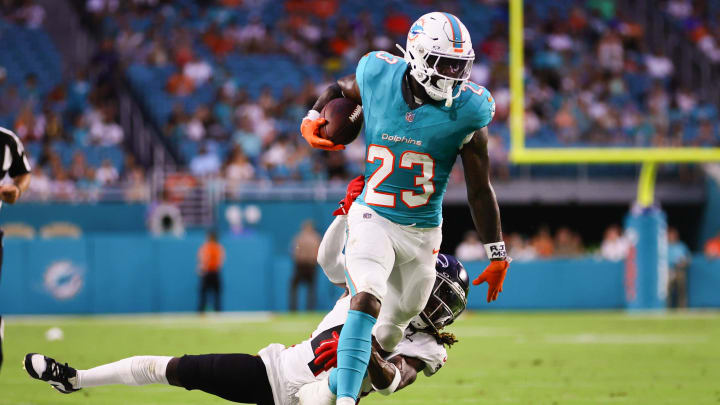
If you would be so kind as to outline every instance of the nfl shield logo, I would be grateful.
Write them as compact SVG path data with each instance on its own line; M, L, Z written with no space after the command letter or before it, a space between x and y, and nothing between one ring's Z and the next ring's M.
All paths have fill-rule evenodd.
M406 120L409 122L413 122L415 115L413 112L407 112L405 116Z

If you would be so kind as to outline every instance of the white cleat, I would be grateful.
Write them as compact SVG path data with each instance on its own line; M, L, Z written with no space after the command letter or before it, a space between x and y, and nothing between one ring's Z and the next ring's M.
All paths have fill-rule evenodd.
M306 384L301 387L296 395L299 400L299 405L335 405L336 399L336 395L331 392L329 388L327 378L313 383Z
M71 367L66 363L64 365L59 363L53 359L36 353L31 353L26 355L23 363L23 367L32 378L47 382L58 391L64 394L68 394L79 390L79 388L75 388L77 384L77 373L75 369Z

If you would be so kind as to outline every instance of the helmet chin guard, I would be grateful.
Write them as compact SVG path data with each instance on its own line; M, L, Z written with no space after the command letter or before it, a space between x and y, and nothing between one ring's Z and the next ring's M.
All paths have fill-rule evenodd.
M423 16L414 23L409 31L405 50L399 44L397 46L403 54L406 61L410 67L410 74L425 90L432 99L437 101L446 100L445 107L451 107L453 99L459 97L461 90L461 85L469 79L474 59L474 53L468 31L458 18L451 14L442 12L433 12Z
M428 322L424 319L424 317L422 313L417 315L412 319L410 323L416 330L421 330L419 331L425 330L432 326L432 329L438 330L430 323L429 325Z

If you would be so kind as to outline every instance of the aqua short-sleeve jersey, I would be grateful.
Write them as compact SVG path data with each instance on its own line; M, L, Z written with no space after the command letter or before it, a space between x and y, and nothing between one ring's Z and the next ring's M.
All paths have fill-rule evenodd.
M495 104L490 92L483 87L469 81L463 85L459 97L454 100L451 107L445 107L444 102L427 104L411 110L402 96L402 83L407 64L403 59L386 52L371 52L361 59L356 70L356 80L361 93L364 115L366 149L365 188L357 202L371 207L382 216L396 223L426 228L439 226L442 221L442 201L451 171L462 145L473 132L488 125L494 116Z

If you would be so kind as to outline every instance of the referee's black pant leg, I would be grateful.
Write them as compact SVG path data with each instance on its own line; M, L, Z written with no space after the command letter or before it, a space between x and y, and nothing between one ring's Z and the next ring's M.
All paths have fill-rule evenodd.
M4 325L2 317L2 314L0 314L0 368L2 367L3 359L3 352L2 348L4 336ZM4 242L3 240L4 234L2 230L0 230L0 280L1 282L2 266L3 254L4 246Z
M3 361L3 356L2 345L4 337L4 326L1 314L0 316L0 369L1 369Z
M275 405L270 385L264 363L260 357L247 354L208 354L206 355L185 355L180 358L177 369L177 376L181 386L189 390L200 390L233 402L262 405Z

